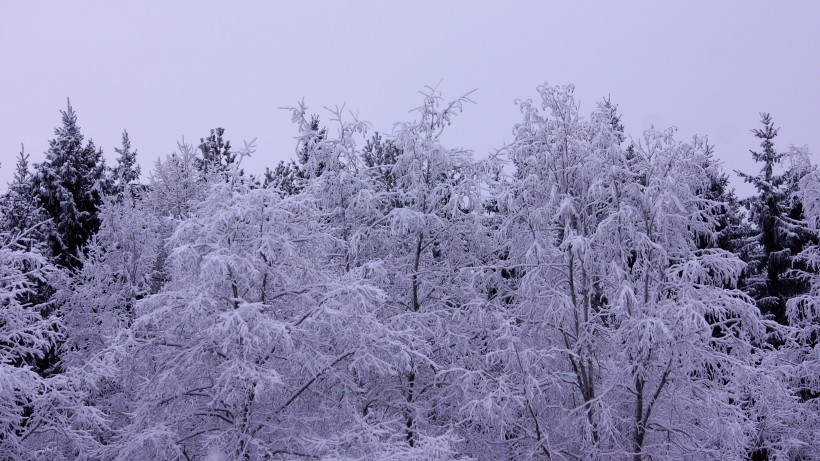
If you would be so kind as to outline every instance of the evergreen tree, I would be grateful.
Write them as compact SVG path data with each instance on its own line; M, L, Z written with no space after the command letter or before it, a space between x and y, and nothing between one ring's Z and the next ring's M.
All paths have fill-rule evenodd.
M327 138L327 129L324 127L320 128L319 116L313 115L310 120L308 129L302 133L299 143L300 143L297 153L297 159L304 178L313 178L321 176L327 166L321 155L317 150L323 148L323 143Z
M59 343L62 326L59 317L48 314L50 307L33 294L59 277L61 272L36 250L27 250L19 243L26 238L0 231L0 460L79 459L91 459L90 452L98 446L92 434L104 424L98 413L86 405L87 394L79 376L67 373L53 374L42 363L53 363L52 354Z
M755 245L754 232L743 211L741 202L737 197L733 188L729 187L729 178L714 156L714 147L706 141L703 147L704 151L704 163L703 168L709 179L708 187L700 194L705 199L717 205L710 217L714 220L715 236L709 241L701 239L698 246L704 248L719 248L733 253L745 262L749 263ZM743 285L745 278L741 278L740 284Z
M743 202L749 210L750 221L757 227L757 251L750 252L751 266L747 289L756 300L759 308L763 314L772 316L778 323L786 324L786 303L790 298L808 292L808 284L788 274L794 266L795 258L811 240L810 233L800 224L803 217L802 206L795 194L800 175L799 169L790 169L783 173L777 172L786 154L775 150L773 141L780 129L775 127L770 114L762 113L760 118L764 128L751 130L759 140L762 151L750 151L755 161L763 164L758 175L736 172L747 182L755 186L757 194Z
M618 105L613 103L612 102L610 97L606 97L598 106L601 113L609 118L613 136L614 136L619 145L626 140L625 129L621 119L621 115L618 111Z
M33 178L28 169L28 155L22 147L16 166L13 182L9 184L9 189L0 201L0 233L3 237L3 243L13 249L40 255L48 255L48 249L45 242L51 228L51 223L42 207L32 184ZM18 296L19 301L27 304L40 306L42 314L49 315L52 309L48 302L55 289L43 278L33 277L29 280L31 289L22 291ZM50 369L55 362L55 348L49 348L31 364L36 367L36 371L43 373ZM25 258L21 260L22 272L36 271L36 267L30 263L29 259Z
M108 177L93 143L84 143L70 105L43 164L30 176L27 155L21 151L14 180L0 202L0 460L284 459L507 460L820 460L820 213L820 173L809 164L807 148L780 155L773 147L777 131L768 115L755 135L762 140L760 175L744 175L759 191L750 201L738 202L705 137L677 141L674 129L648 131L628 141L616 106L607 99L583 115L571 87L541 86L536 101L524 100L513 140L489 159L475 161L469 151L445 146L443 133L470 95L448 102L429 87L413 121L397 124L393 136L368 135L366 122L345 122L338 107L330 118L340 127L329 136L303 104L291 109L299 130L296 157L266 172L266 188L238 171L239 160L253 151L251 144L233 151L220 127L198 146L179 143L179 152L158 161L139 195L127 192L140 176L127 133ZM785 303L785 326L760 314L778 302ZM56 246L62 269L28 240ZM109 190L125 194L98 203Z
M81 248L96 232L99 226L97 213L102 201L103 192L105 187L105 167L101 150L96 149L91 140L84 144L83 137L77 124L77 116L69 102L67 110L62 112L62 126L55 129L55 138L50 141L45 161L37 166L37 175L34 181L37 193L47 217L52 219L53 225L47 239L52 256L57 264L72 269L81 265L77 256Z
M388 192L394 191L396 186L396 177L393 168L402 151L392 139L384 139L377 131L372 138L365 144L362 154L362 160L369 169L369 174L376 182L381 190Z
M202 138L199 147L203 158L199 161L199 168L205 172L209 172L215 170L223 170L236 161L236 155L231 149L231 142L222 138L226 129L220 127L210 130L210 135L206 138Z
M2 198L0 220L0 232L4 232L11 236L17 236L22 237L21 243L25 242L25 247L31 251L32 246L44 240L44 235L48 226L47 219L36 194L32 183L33 179L28 167L29 154L25 153L24 146L21 146L21 150L18 156L13 180L9 185L8 191Z
M273 188L278 190L286 196L295 195L301 192L305 186L302 183L305 178L304 173L295 161L290 160L287 162L281 160L274 170L267 168L264 174L264 179L263 186Z
M277 189L286 196L298 194L304 190L307 180L321 176L327 166L319 151L328 148L323 144L327 139L327 131L325 127L320 128L319 117L314 115L302 127L303 131L299 137L296 160L280 161L273 171L267 168L264 174L264 186Z
M141 172L136 160L136 150L131 151L131 145L128 132L124 130L122 136L122 147L113 149L118 155L116 167L112 169L112 194L119 196L130 186L137 185Z

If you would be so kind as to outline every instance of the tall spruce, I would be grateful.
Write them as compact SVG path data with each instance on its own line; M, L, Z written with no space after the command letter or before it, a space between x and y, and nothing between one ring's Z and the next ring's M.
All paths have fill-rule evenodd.
M101 150L95 148L93 141L83 142L84 138L77 123L77 116L69 102L67 108L62 114L62 126L55 129L55 138L50 140L45 162L36 166L35 188L46 215L53 222L46 241L56 264L72 269L78 268L81 264L78 254L84 244L95 234L99 227L97 214L101 204L106 181L105 166Z
M137 185L141 171L136 159L137 150L132 150L128 132L124 130L122 136L122 143L120 148L113 149L117 154L117 164L112 170L111 181L111 193L117 196L121 196L125 190L133 186Z
M762 128L752 130L754 136L760 140L761 151L751 151L754 160L762 165L759 173L755 175L737 172L739 176L755 187L757 194L743 201L749 212L749 219L756 227L756 235L752 237L757 241L757 248L747 252L750 262L747 290L754 298L762 313L770 316L779 323L786 324L786 302L791 298L807 292L809 287L805 281L789 275L795 265L795 258L811 240L810 234L801 223L803 216L802 206L795 194L800 175L797 169L787 169L781 172L786 153L775 150L774 140L780 130L774 126L771 114L761 113Z

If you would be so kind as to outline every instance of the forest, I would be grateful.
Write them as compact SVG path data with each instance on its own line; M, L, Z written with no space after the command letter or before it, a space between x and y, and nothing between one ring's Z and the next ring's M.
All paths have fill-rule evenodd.
M646 460L820 460L820 175L807 148L776 146L779 126L767 112L748 136L758 171L737 172L756 191L750 198L737 197L712 145L704 135L680 140L674 129L628 132L615 103L605 98L583 113L571 86L543 85L529 99L519 101L520 117L505 145L486 157L446 144L441 136L471 102L469 94L449 100L433 87L422 92L418 108L386 134L338 109L313 113L301 102L291 108L296 156L256 175L242 169L242 159L255 154L255 144L232 145L224 128L215 128L194 144L182 142L143 175L127 131L111 165L82 129L71 103L61 112L43 163L31 164L24 148L17 157L14 178L0 197L0 460Z

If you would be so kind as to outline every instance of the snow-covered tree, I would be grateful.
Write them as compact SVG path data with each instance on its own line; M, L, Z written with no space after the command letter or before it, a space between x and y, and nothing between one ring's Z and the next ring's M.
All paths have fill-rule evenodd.
M393 139L385 138L377 132L367 142L364 147L361 155L364 165L369 169L368 173L375 181L377 188L389 192L393 192L396 187L396 177L393 171L393 167L402 152Z
M325 167L324 163L315 159L322 156L320 152L325 144L330 145L336 144L332 142L325 143L328 138L326 127L320 128L318 116L313 115L309 120L305 118L305 108L303 101L298 108L285 108L293 111L293 122L298 124L300 133L296 150L296 160L280 161L274 170L266 169L264 181L264 186L274 188L286 195L294 195L300 193L305 187L309 179L321 176Z
M790 298L786 303L786 317L789 327L785 335L780 338L781 346L776 353L766 357L767 378L771 389L780 391L759 394L760 419L765 423L761 428L759 436L759 453L771 459L790 459L811 460L820 459L820 455L816 449L820 444L820 274L820 247L815 243L807 246L796 258L799 264L789 275L800 279L810 287L808 292ZM820 180L816 168L810 167L800 167L803 172L799 185L799 199L805 213L804 226L812 231L816 237L820 231ZM793 157L806 158L808 153L805 149L792 148Z
M771 116L764 112L760 117L764 128L751 130L760 141L761 151L751 151L755 161L762 164L760 174L754 175L737 172L743 179L756 187L757 194L746 201L751 221L756 225L759 250L753 255L752 272L748 280L748 290L756 300L761 312L771 316L781 324L787 323L786 304L790 298L804 293L809 289L803 281L789 276L795 257L807 245L811 244L811 235L801 226L802 206L796 196L797 185L803 173L802 168L790 168L784 172L784 162L788 153L776 151L773 141L780 128L775 128Z
M295 159L267 172L264 186L239 168L254 146L234 150L219 128L196 147L180 142L177 152L157 161L146 186L139 185L135 154L124 131L117 165L106 179L99 151L83 140L70 105L44 162L29 176L27 155L21 152L14 180L0 202L0 458L17 460L360 459L731 460L814 460L820 439L820 289L818 237L820 180L805 148L779 154L771 143L777 132L768 116L756 134L762 141L760 176L743 176L759 189L746 220L706 138L676 139L675 130L650 130L630 139L615 104L607 99L583 116L571 86L539 86L537 101L519 101L522 117L511 143L485 159L446 145L444 133L470 100L470 94L448 102L436 88L427 88L413 120L396 124L391 133L369 135L370 126L336 106L324 128L302 102L289 109L298 130Z
M283 195L294 195L299 193L303 189L303 185L305 178L302 171L294 160L284 161L278 163L274 170L267 168L264 174L264 179L263 186L273 188L280 191Z
M64 299L63 318L68 331L67 342L63 345L64 362L75 365L81 364L106 347L110 339L133 322L135 304L144 297L159 290L159 281L163 277L159 259L164 244L162 220L148 206L146 201L126 195L120 200L109 200L100 211L101 228L88 246L87 255L83 257L83 268L73 275L67 288L61 295Z
M377 319L386 295L367 281L383 272L378 263L342 272L333 261L332 249L338 244L314 207L318 200L305 195L283 199L272 189L250 187L235 170L229 170L230 182L214 181L203 199L195 202L168 242L170 253L170 279L162 291L137 302L134 322L110 350L120 367L121 383L134 394L130 423L121 429L107 456L119 459L153 459L202 458L210 451L222 453L233 459L269 459L273 457L368 457L377 452L396 453L394 441L384 427L390 423L368 416L368 399L360 383L391 374L397 356L406 357L403 334Z
M77 116L69 102L66 112L62 110L62 126L55 129L55 138L50 141L45 161L36 167L35 188L46 215L53 221L48 241L52 255L57 264L73 269L79 266L79 253L82 247L96 232L99 226L97 214L102 201L105 185L105 168L102 151L95 148L92 141L83 144L83 136L77 123Z
M158 291L165 278L161 259L166 232L161 217L154 214L147 201L128 192L120 196L110 196L100 211L101 229L92 239L82 259L82 268L72 273L54 296L61 306L59 313L64 327L64 338L60 348L61 366L68 374L82 375L90 387L85 400L97 410L106 415L107 425L94 433L95 438L105 445L111 443L113 435L128 422L126 414L134 397L131 389L126 388L117 374L111 372L103 354L111 345L115 337L132 324L135 317L135 306L139 300Z
M704 144L703 167L709 177L709 185L706 190L701 192L704 197L717 203L722 207L722 211L714 215L716 239L711 241L703 240L699 246L703 248L719 248L737 255L746 263L750 261L757 244L752 226L747 219L741 204L734 191L730 186L728 174L718 166L718 161L714 154L714 148L707 140ZM740 287L745 287L745 275L739 282Z
M45 304L38 304L38 287L60 276L60 272L48 260L25 244L26 231L20 234L0 233L0 452L3 458L14 461L47 459L62 460L86 459L98 447L92 434L105 424L96 410L87 406L85 400L88 388L82 374L44 374L37 362L42 360L56 347L63 331L59 317L49 314Z
M9 235L26 235L25 244L37 246L41 251L47 252L48 248L44 243L48 232L49 222L34 188L33 177L29 169L29 154L25 153L25 148L21 146L21 150L18 157L12 182L8 186L7 191L0 200L0 231L5 232Z
M743 293L733 288L744 264L725 250L697 248L700 238L715 234L716 215L722 206L700 195L709 186L709 172L704 169L705 143L699 137L684 143L673 140L673 131L647 131L629 152L622 150L609 113L599 107L587 121L581 117L571 87L540 86L541 103L522 102L523 122L516 126L516 139L508 151L518 178L509 192L499 197L500 211L507 216L500 238L509 242L510 257L504 264L523 273L512 304L493 300L495 331L491 352L487 352L487 373L476 378L472 398L465 404L484 430L498 435L484 440L479 450L501 457L542 456L553 459L745 459L753 429L736 402L745 395L737 385L756 362L764 330L756 308Z
M324 159L322 157L329 154L322 152L323 146L332 146L336 143L325 143L328 138L326 127L320 127L319 117L315 115L311 116L309 120L305 119L304 107L302 104L303 110L298 113L302 120L298 120L300 131L300 135L296 153L299 167L302 173L302 177L309 178L313 178L321 176L326 166ZM345 138L345 133L340 133L339 141ZM337 114L337 122L342 123L338 118L341 114Z
M111 170L111 194L117 196L122 196L128 189L132 195L138 191L133 189L138 185L140 174L140 167L137 163L136 156L137 152L131 148L131 144L128 132L124 130L122 136L122 142L121 147L114 149L117 154L117 165Z
M206 138L201 138L200 143L198 147L202 156L197 162L198 167L205 172L221 171L236 162L236 154L231 149L231 142L223 139L225 131L222 127L210 130L210 135Z
M487 235L481 224L480 172L468 151L445 147L441 141L442 133L469 100L469 94L452 101L445 100L435 88L428 88L414 121L400 124L391 139L380 142L382 153L370 143L365 150L365 163L375 189L384 199L380 208L385 216L384 224L372 230L375 240L383 242L378 255L386 264L389 277L383 286L389 295L388 312L405 328L418 334L423 341L412 343L415 354L402 370L398 380L385 386L385 407L399 409L407 444L412 447L431 437L448 437L455 446L460 446L461 435L455 430L458 425L463 366L481 350L476 347L487 332L481 322L482 313L475 310L473 304L478 297L473 287L474 267L482 265L493 252L481 239Z
M187 217L192 204L201 199L206 187L206 176L197 168L198 160L194 149L183 141L178 146L178 152L167 156L164 161L158 159L149 178L149 191L147 195L147 199L158 216L179 219Z

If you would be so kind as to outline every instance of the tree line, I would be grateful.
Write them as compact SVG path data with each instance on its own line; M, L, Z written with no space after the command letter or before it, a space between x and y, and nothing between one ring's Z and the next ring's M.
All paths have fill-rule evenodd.
M41 163L31 166L26 151L19 152L14 177L0 203L0 458L12 460L265 460L286 459L805 460L820 459L820 249L820 176L806 148L777 149L778 128L768 113L751 133L760 147L750 152L761 170L739 173L757 192L739 200L706 137L678 140L674 129L647 130L634 139L627 133L615 104L605 99L583 115L571 86L541 85L534 100L520 101L521 117L508 144L485 159L442 143L441 135L470 101L469 95L450 101L428 87L412 121L399 123L391 134L370 133L370 125L333 111L329 129L301 103L290 109L298 132L296 156L257 177L240 169L242 159L254 153L253 143L234 148L221 128L157 161L144 181L127 131L111 167L91 140L85 141L70 103Z

